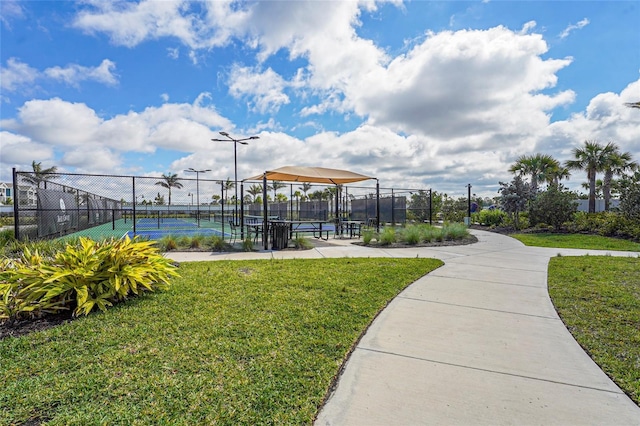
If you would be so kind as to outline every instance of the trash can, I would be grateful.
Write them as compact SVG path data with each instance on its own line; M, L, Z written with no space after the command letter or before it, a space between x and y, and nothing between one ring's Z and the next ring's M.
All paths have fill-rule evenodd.
M272 241L272 249L277 250L283 249L287 248L288 244L289 236L289 225L285 223L274 223L271 225Z

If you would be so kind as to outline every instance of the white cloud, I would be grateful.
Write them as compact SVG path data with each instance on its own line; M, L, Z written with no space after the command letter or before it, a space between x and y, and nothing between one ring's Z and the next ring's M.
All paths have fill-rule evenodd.
M172 59L178 59L179 57L179 49L177 48L167 48L167 55Z
M252 68L246 67L242 67L236 64L232 67L229 77L229 91L232 96L239 98L250 97L252 101L249 108L263 113L270 112L276 112L281 106L290 102L289 98L284 92L288 85L281 76L276 73L270 68L262 72Z
M236 3L229 1L194 2L182 0L173 0L155 1L143 0L137 3L115 2L91 2L91 8L82 10L73 22L73 26L91 34L98 33L106 33L114 44L129 47L134 47L146 40L173 37L192 49L199 49L225 45L233 35L242 30L245 24L247 12Z
M116 85L118 82L117 76L112 73L116 66L115 63L105 58L98 67L87 67L75 64L68 65L65 68L57 66L45 69L44 74L48 77L55 80L60 80L71 86L78 87L78 83L91 80L108 85Z
M549 119L545 112L571 101L573 97L571 91L545 96L539 91L554 87L557 79L555 73L570 63L570 59L556 60L543 60L540 56L548 50L546 44L539 35L519 35L503 27L497 27L487 30L465 31L433 33L423 42L404 55L396 58L385 68L380 67L356 78L347 93L347 102L351 103L360 116L369 116L371 123L389 126L397 131L427 135L446 141L454 139L484 134L488 136L525 134L548 123Z
M108 59L104 59L98 67L87 67L76 64L70 64L65 67L56 66L48 68L41 72L16 58L9 58L7 61L7 66L0 69L0 83L3 91L13 92L19 89L26 90L32 90L31 85L40 80L57 80L77 88L81 82L88 81L96 81L100 83L112 86L118 84L118 79L114 72L116 64Z
M7 166L29 164L33 161L43 161L52 160L54 156L53 148L44 144L38 143L25 136L5 131L0 131L0 151L3 165Z
M39 72L35 69L15 58L9 58L7 61L7 66L0 68L0 86L2 90L12 92L23 86L31 84L38 78Z
M24 18L24 13L21 5L19 1L11 0L4 0L0 2L0 21L9 31L12 29L11 24L11 20Z
M586 18L582 19L582 20L575 24L571 24L566 28L562 32L559 37L561 38L565 38L569 36L572 31L579 29L581 29L588 25L591 22Z
M159 148L185 152L206 152L211 145L210 140L213 135L212 129L233 129L229 120L219 115L213 106L204 105L209 95L205 93L200 95L193 104L174 104L166 103L159 107L150 107L140 112L133 111L106 119L99 117L93 109L82 103L72 103L56 98L48 100L35 100L29 101L19 108L17 119L1 120L0 125L10 135L15 135L41 148L62 153L61 166L76 167L86 171L114 172L122 162L121 154L129 152L153 153ZM5 162L4 151L5 137L3 134L3 163ZM30 156L29 151L23 151Z

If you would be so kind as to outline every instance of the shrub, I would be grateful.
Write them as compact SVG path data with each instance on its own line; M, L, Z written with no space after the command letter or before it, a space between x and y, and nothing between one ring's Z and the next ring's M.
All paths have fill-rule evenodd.
M242 247L243 251L248 252L250 252L254 250L252 238L249 236L244 239L242 243Z
M199 234L191 237L190 248L195 249L197 249L201 247L204 243L205 238L204 235Z
M550 185L546 191L538 193L530 203L529 208L529 222L532 227L541 224L551 225L556 231L560 229L564 223L570 221L577 209L577 205L574 201L575 195L570 192L566 191L560 186Z
M442 235L441 230L441 228L437 228L433 226L429 225L426 225L422 230L421 236L422 240L423 241L427 243L434 241L440 236Z
M628 218L640 221L640 170L637 170L633 176L626 176L620 179L620 211Z
M161 249L166 252L170 251L175 250L178 248L177 243L175 237L171 235L167 235L162 238L159 242L160 246Z
M127 237L121 240L111 240L99 242L81 237L77 244L67 244L65 248L51 257L44 257L36 250L25 249L20 258L14 260L2 259L3 271L0 275L0 320L12 320L70 309L74 309L74 315L88 314L96 307L103 311L114 303L125 299L132 294L138 295L142 291L151 291L168 287L170 278L178 274L169 260L163 257L150 241L131 240Z
M469 234L467 227L461 223L451 223L449 224L445 224L442 228L441 233L442 231L442 238L445 240L452 240L466 238Z
M414 245L418 244L421 240L422 234L421 227L414 225L410 225L403 229L399 234L399 239L403 242L410 245Z
M365 245L369 245L376 235L375 231L372 229L364 229L362 232L363 240L363 244Z
M297 236L293 239L294 247L297 249L309 249L313 247L314 246L310 243L308 239L303 236Z
M14 230L10 229L8 229L0 231L0 247L4 247L5 246L9 243L15 240L14 234Z
M499 226L504 222L507 215L504 211L496 209L492 210L484 209L475 215L475 220L482 225L489 226Z
M395 243L397 240L395 227L384 227L384 228L380 235L379 240L380 244L385 245L389 245Z
M220 251L224 251L228 249L230 245L226 242L222 236L214 235L213 235L209 238L208 243L208 244L213 250Z

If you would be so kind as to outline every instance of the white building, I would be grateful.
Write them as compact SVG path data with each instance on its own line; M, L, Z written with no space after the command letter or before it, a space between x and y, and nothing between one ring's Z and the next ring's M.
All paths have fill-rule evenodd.
M4 205L8 203L6 202L9 200L13 201L14 197L13 184L5 182L0 182L0 204Z

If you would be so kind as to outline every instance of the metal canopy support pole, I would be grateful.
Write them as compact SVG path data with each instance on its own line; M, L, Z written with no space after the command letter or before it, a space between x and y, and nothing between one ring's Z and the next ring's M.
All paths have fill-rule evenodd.
M267 208L268 210L267 193L267 177L266 172L263 175L263 238L264 250L268 250L268 215Z

